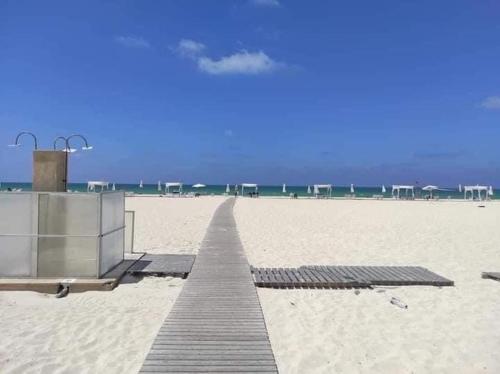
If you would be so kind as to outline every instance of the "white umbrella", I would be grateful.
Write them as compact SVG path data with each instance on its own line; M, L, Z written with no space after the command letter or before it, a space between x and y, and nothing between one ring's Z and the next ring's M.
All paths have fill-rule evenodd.
M314 194L318 195L319 193L319 187L316 185L314 185Z
M386 192L386 188L384 184L382 187L382 193L385 194Z
M226 189L226 193L230 193L230 189L229 184L227 184Z
M353 194L354 194L354 186L355 185L351 184L350 189L350 193Z
M161 181L158 181L158 185L157 190L161 192L162 190Z
M141 188L142 190L143 186L143 182L141 179L139 186L139 188Z
M113 183L112 188L113 192L114 191L116 190L115 183Z
M459 192L462 192L462 186L460 183L458 187Z
M207 186L203 184L202 184L195 184L191 187L196 188L203 188Z
M492 186L489 186L488 192L489 196L493 196L494 195L493 188Z
M307 189L307 193L310 194L311 194L311 188L308 184Z
M283 184L282 191L282 193L286 193L287 192L286 189L286 184Z

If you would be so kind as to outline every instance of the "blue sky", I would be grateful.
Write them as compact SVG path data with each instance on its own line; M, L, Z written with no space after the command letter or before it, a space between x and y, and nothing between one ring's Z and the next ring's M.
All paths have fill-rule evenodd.
M461 183L500 184L500 3L496 1L287 1L283 0L151 1L4 1L0 1L0 144L9 145L19 130L33 130L44 148L50 148L54 137L79 132L87 136L95 149L71 154L70 181L100 179L122 182L182 180L189 182L220 183L303 184L320 183L371 185L420 182L452 186ZM0 181L30 181L31 172L29 139L23 139L24 147L16 149L0 146Z

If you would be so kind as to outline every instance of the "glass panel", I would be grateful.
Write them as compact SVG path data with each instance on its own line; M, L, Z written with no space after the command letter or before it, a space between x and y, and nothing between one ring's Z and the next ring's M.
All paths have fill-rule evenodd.
M132 253L134 248L133 249L134 243L134 230L135 212L133 211L125 211L125 253Z
M55 238L38 238L38 277L97 277L97 249L98 237L57 237Z
M33 214L32 209L33 202L36 198L36 194L28 193L0 193L0 234L35 234L33 223Z
M94 194L40 194L39 199L39 235L98 235L98 214L99 210L98 195Z
M124 253L124 229L113 232L113 233L103 236L101 240L101 256L100 254L101 261L100 268L100 272L99 276L101 276L118 264L123 261Z
M102 200L102 208L101 225L102 229L101 233L105 234L113 230L120 228L124 226L124 216L125 204L124 193L121 191L114 192L107 192L101 194Z
M31 273L32 257L32 243L34 239L31 237L4 237L0 236L0 276L10 277L11 276L24 276L28 277L33 275Z

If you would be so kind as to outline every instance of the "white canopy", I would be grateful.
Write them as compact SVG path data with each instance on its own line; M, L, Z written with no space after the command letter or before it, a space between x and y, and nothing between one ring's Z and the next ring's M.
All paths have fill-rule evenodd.
M470 198L473 199L476 192L478 200L483 200L483 198L481 192L484 192L485 199L486 199L488 194L489 194L490 188L491 187L485 186L475 185L477 186L463 186L464 195L464 199L468 199L468 195L470 192Z
M166 193L170 193L170 188L173 187L178 187L177 191L180 195L182 192L182 190L183 184L179 182L167 182L166 184L165 182L166 192Z
M407 198L409 193L411 193L412 198L414 198L414 186L408 185L393 185L392 188L392 193L393 197L397 197L399 200L401 191L402 189L405 193L405 194Z
M95 191L97 186L101 188L101 191L109 188L109 182L101 181L88 181L87 191Z
M244 195L244 189L247 188L254 188L255 192L259 191L258 190L258 185L253 183L242 183L241 186L241 195Z
M324 189L329 196L331 196L332 190L332 185L330 184L315 184L314 187L314 193L315 195L319 195L320 194L320 190Z
M428 191L439 190L439 186L429 185L422 188L423 191Z
M203 184L202 184L195 184L191 187L196 188L203 188L207 186Z

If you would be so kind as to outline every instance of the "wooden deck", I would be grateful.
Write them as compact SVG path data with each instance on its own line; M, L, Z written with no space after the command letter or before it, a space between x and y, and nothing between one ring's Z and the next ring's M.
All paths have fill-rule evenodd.
M232 197L219 207L213 217L189 276L178 298L160 330L142 367L141 372L172 373L278 373L260 304L247 259L240 241L232 211L234 202Z
M135 263L127 272L136 275L148 275L169 276L186 278L192 268L196 255L159 254L146 254Z
M412 285L435 286L453 286L453 281L449 280L422 267L410 266L304 266L299 268L251 268L255 283L258 287L289 288L355 288L368 287L376 285L383 286L408 286Z

